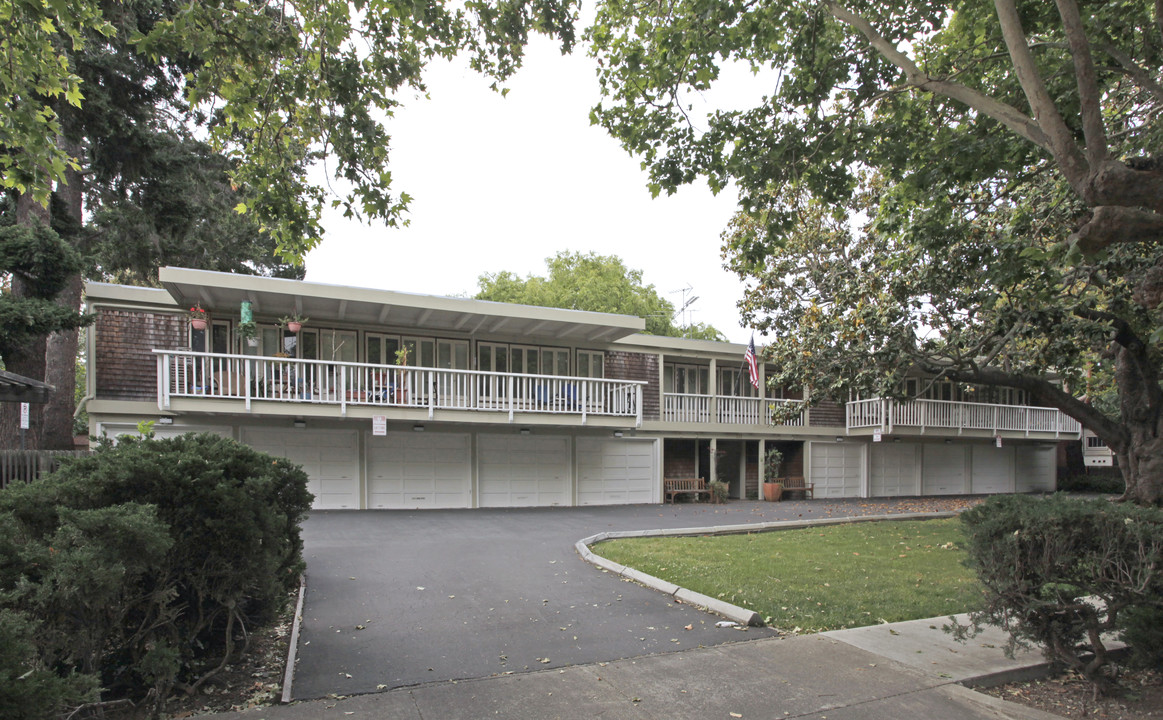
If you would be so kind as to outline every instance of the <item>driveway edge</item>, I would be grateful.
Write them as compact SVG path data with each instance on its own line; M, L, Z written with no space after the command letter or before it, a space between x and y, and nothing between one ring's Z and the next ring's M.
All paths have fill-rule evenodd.
M300 575L300 584L289 643L280 702L286 704L292 702L292 687L303 608L306 584L306 573Z
M593 552L590 546L609 540L629 538L671 536L690 536L743 534L776 530L873 521L931 519L955 517L958 512L947 511L943 512L927 512L785 521L688 528L602 532L575 542L575 548L583 560L606 571L616 574L674 598L679 601L700 607L738 623L749 626L763 626L766 622L757 612L684 588L667 581L615 562Z

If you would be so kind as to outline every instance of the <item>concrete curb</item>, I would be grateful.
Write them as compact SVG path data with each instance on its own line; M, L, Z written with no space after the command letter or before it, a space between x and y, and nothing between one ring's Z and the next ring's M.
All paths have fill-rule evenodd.
M939 512L908 513L868 516L848 516L841 518L827 518L687 528L602 532L577 541L575 548L584 561L665 594L685 603L700 607L738 623L749 626L762 626L766 623L758 613L690 590L632 568L619 564L593 552L590 546L612 539L671 536L691 536L743 534L776 530L872 521L930 519L955 517L958 512Z
M292 688L302 616L306 584L306 573L300 576L300 584L291 633L288 645L288 654L284 674L282 691L280 702L286 704L292 702Z

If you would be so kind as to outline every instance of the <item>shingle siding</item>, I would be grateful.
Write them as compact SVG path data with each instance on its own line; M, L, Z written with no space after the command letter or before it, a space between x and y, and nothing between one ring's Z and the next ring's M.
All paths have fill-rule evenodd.
M826 397L818 405L809 409L810 417L810 425L814 427L846 427L845 407Z
M175 314L103 308L99 310L95 328L96 394L98 398L124 400L155 400L157 395L156 357L152 350L180 348L187 345L186 321L182 316Z
M656 420L660 419L659 360L658 355L652 354L610 350L605 352L605 376L609 379L634 380L648 383L643 390L643 420Z

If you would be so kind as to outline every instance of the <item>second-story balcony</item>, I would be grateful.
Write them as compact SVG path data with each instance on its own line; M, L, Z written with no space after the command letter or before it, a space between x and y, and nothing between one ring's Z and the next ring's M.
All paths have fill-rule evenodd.
M666 422L683 423L716 423L732 425L746 425L803 427L805 423L802 401L719 395L664 393L663 397L662 420ZM790 405L801 409L788 418L776 421L773 417L778 408Z
M222 407L214 410L253 412L257 403L292 404L308 410L311 406L334 406L342 416L352 407L421 411L431 420L444 410L486 414L513 422L517 414L556 415L562 422L586 424L591 417L618 418L642 426L643 385L640 381L427 368L167 350L157 350L158 407L167 411L186 400L222 400ZM197 410L212 411L204 405L198 405Z
M889 433L959 435L967 433L1048 438L1081 438L1081 426L1077 421L1055 408L918 399L902 401L882 398L874 398L850 402L846 405L846 424L849 432L863 430Z

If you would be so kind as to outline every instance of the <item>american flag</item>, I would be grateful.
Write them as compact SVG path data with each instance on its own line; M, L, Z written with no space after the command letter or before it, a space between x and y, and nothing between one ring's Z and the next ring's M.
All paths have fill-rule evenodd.
M753 333L746 351L744 358L748 366L750 382L758 391L759 387L759 381L757 360L755 351L754 338Z

